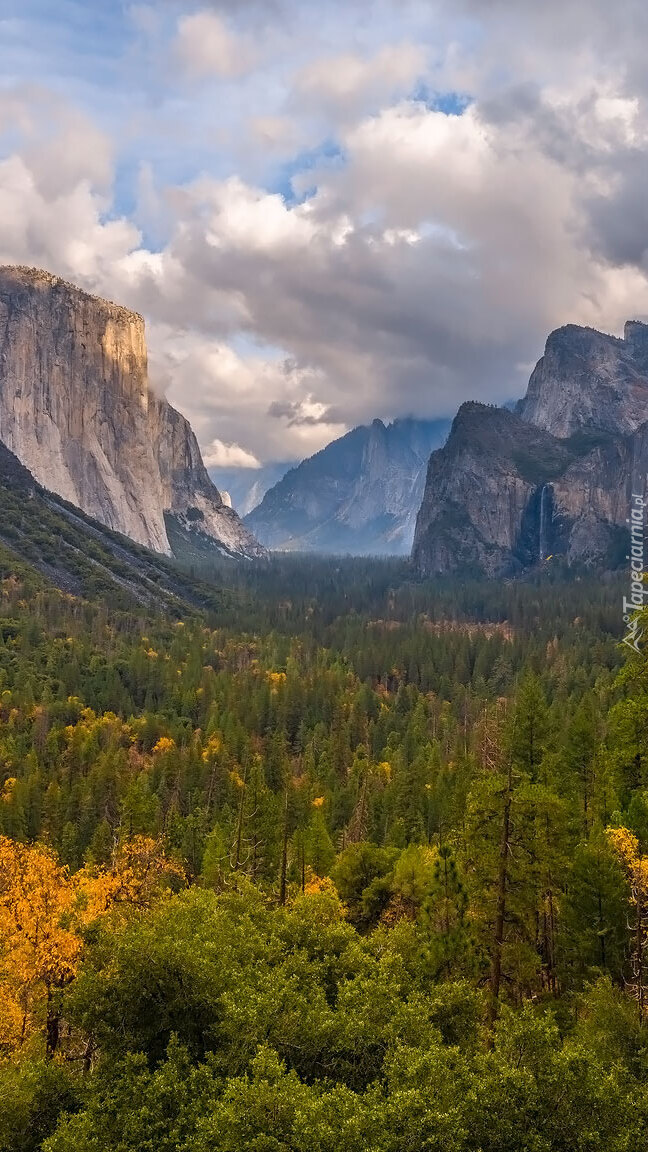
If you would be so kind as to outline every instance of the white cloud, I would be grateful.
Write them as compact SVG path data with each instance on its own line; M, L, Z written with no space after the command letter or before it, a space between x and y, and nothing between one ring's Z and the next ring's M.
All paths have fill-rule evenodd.
M348 120L371 109L382 101L389 101L408 92L416 79L424 73L426 52L422 46L406 43L386 46L370 58L350 53L317 59L301 69L295 79L291 105L309 108L332 115L335 119Z
M234 468L261 469L261 463L253 454L247 451L237 444L227 444L216 438L203 451L203 457L206 468Z
M180 332L171 326L164 326L150 332L154 350L151 357L152 379L162 384L170 400L188 416L202 446L208 448L214 440L241 445L259 461L286 459L302 458L323 447L333 438L348 429L335 414L328 415L328 406L312 397L313 386L326 388L327 382L315 373L281 357L278 350L250 348L240 354L229 346L196 333ZM275 408L274 415L269 412L271 406Z
M262 252L296 247L301 249L313 239L314 229L308 206L289 208L280 194L269 194L246 185L239 178L232 178L222 184L204 180L194 188L196 200L209 212L206 234L207 243L213 247L229 249L241 247Z
M262 115L253 117L249 124L249 131L255 145L263 147L271 153L295 146L298 141L298 135L294 123L286 115Z
M114 263L139 244L140 237L137 228L124 218L105 219L106 202L93 189L88 181L81 180L63 195L48 196L22 158L16 154L0 162L0 261L5 262L23 262L42 266L63 276L77 280L89 287L98 289L111 280Z
M230 78L243 74L252 66L253 58L248 42L231 32L222 18L214 12L203 10L184 16L179 20L175 49L179 61L187 74L197 78L215 77Z
M105 132L101 131L84 115L73 109L65 109L50 125L41 125L32 142L28 142L23 154L23 158L41 192L50 199L55 199L73 191L83 182L102 192L109 192L113 177L113 144Z

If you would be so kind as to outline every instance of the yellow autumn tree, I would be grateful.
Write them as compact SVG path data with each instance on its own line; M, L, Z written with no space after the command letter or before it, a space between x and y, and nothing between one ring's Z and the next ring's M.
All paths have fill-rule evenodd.
M632 914L629 920L630 942L630 958L631 978L626 986L637 1001L640 1015L643 1018L648 1000L648 855L640 855L638 838L626 828L620 827L607 830L608 839L623 865L629 882L631 910Z
M176 747L175 742L172 738L164 736L159 738L152 751L154 755L161 755L173 751Z
M64 986L76 973L82 944L80 936L72 926L75 891L67 870L59 864L54 853L43 847L33 848L1 837L0 844L0 1044L4 1050L12 1050L36 1030L45 1028L47 1052L54 1052L57 1039L53 1002L56 991Z
M107 868L86 868L72 875L50 848L40 845L30 846L0 836L0 1052L11 1052L34 1036L44 1036L46 1054L52 1056L58 1047L60 1032L59 992L75 977L83 953L83 930L87 925L110 912L133 907L148 908L163 890L183 880L182 870L166 857L161 842L140 836L117 846Z
M185 881L184 870L174 861L169 859L160 840L140 835L119 843L115 849L109 866L105 868L90 868L82 870L74 878L79 896L86 904L85 922L95 919L110 908L121 905L148 909L161 892L172 886L177 887Z

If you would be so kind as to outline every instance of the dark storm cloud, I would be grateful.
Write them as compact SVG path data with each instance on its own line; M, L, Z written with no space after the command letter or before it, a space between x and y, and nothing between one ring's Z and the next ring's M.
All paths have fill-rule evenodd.
M606 194L592 197L586 203L589 240L594 250L599 253L611 264L616 266L633 265L639 268L648 269L648 152L632 150L618 156L612 169L609 173L610 191Z

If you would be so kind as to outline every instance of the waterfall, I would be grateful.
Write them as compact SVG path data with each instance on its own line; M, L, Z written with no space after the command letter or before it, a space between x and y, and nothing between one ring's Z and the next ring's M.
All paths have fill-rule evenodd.
M541 563L546 559L547 553L547 510L547 499L548 489L546 484L541 488L540 499L540 518L539 541L539 560Z

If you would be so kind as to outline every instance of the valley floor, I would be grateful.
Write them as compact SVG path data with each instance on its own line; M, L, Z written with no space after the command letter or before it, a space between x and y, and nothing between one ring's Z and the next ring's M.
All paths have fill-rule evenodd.
M15 512L13 546L0 549L0 1152L337 1152L429 1150L448 1152L632 1152L648 1147L648 662L622 649L619 580L547 578L508 584L417 583L405 561L282 559L245 566L196 560L191 570L133 569L130 556L109 552L129 573L116 600L89 582L70 591L29 554L32 527ZM50 569L71 555L72 538L51 547ZM116 575L98 541L107 580Z

